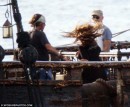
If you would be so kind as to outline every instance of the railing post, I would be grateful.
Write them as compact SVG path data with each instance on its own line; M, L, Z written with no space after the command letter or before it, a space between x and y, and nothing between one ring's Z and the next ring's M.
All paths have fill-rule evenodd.
M121 46L120 42L117 42L117 50L118 48L117 57L118 61L121 61L121 57L122 59L120 48L121 50Z
M119 104L118 107L124 107L124 99L123 88L124 84L123 83L123 79L121 69L120 71L118 67L117 72L117 99L118 97L117 101L118 99L117 103Z

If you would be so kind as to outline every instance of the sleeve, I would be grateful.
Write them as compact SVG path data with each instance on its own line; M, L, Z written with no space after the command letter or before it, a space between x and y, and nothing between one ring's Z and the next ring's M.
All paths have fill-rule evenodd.
M41 32L40 39L41 42L44 47L45 44L49 44L51 43L47 40L49 39L47 38L45 33L43 32Z
M112 38L112 34L109 28L105 28L103 34L103 40L111 40Z

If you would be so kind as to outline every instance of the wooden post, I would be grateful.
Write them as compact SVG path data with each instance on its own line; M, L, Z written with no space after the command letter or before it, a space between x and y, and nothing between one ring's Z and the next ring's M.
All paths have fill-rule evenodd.
M117 72L117 103L119 104L118 107L124 107L124 100L123 87L124 84L123 83L122 73L121 70L120 71L118 67Z

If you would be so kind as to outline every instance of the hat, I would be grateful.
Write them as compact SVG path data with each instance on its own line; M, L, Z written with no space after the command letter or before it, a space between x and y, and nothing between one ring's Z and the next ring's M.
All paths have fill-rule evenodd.
M45 23L46 21L44 16L40 14L34 14L29 22L29 24L32 24L33 25L37 23L38 22L40 22Z
M36 22L34 23L39 22L45 23L46 21L45 22L45 17L44 16L40 16Z
M103 12L100 10L95 10L92 12L92 16L95 15L99 16L103 16Z

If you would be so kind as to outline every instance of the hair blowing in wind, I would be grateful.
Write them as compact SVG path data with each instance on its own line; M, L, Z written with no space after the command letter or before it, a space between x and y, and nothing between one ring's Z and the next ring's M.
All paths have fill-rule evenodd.
M82 45L86 45L87 42L87 44L92 42L92 40L93 42L95 38L101 35L101 34L98 33L98 29L102 26L100 24L92 25L88 23L87 23L77 26L76 27L72 32L67 32L67 34L63 36L66 37L76 38L76 41L80 40L82 44Z

